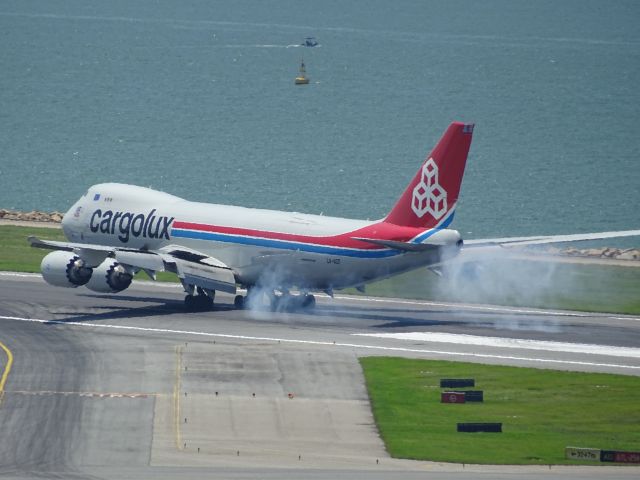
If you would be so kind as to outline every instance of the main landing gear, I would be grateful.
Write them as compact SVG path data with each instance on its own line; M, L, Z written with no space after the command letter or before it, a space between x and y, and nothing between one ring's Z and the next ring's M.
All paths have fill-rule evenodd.
M278 312L293 312L303 310L313 310L315 307L315 297L311 294L305 293L297 295L292 295L288 293L280 295L275 295L270 296L270 305L271 311Z
M185 296L184 302L186 310L191 312L202 311L207 311L212 309L214 304L215 290L205 290L199 287L197 287Z
M240 295L236 295L234 299L234 305L235 309L239 309L240 310L244 309L247 305L247 301L245 296Z
M304 310L310 311L315 308L316 301L314 295L307 293L302 293L297 295L293 295L288 292L284 292L280 294L273 292L266 292L267 297L269 302L269 310L276 312L291 312ZM237 295L234 300L234 305L236 309L246 309L250 308L263 309L265 307L263 299L265 292L259 291L257 292L252 289L248 289L247 296Z
M214 303L213 298L206 295L186 295L184 301L185 306L188 311L207 311L212 309Z
M294 295L290 294L288 290L266 290L255 287L248 287L246 296L237 295L234 300L234 305L236 309L255 309L260 310L269 309L274 312L284 312L311 311L315 308L316 300L312 294L305 292ZM184 285L187 294L184 299L185 309L190 312L194 312L207 311L213 309L215 294L216 291L190 285ZM265 302L265 296L268 302Z

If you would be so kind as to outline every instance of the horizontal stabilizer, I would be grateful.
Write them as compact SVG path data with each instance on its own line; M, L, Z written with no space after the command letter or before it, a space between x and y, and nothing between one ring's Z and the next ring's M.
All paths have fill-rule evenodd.
M397 250L409 252L422 252L438 248L438 245L434 244L430 244L414 243L398 241L378 239L372 239L352 237L352 239L376 245L391 248Z

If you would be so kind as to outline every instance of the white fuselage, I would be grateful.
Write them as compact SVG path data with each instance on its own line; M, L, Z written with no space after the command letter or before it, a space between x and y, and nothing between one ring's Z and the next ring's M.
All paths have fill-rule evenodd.
M458 253L460 236L456 230L436 229L429 231L386 224L380 221L368 221L204 203L191 202L169 194L141 187L121 184L100 184L92 187L66 214L63 221L63 231L71 242L149 250L157 250L170 245L180 245L214 258L233 269L238 283L247 286L264 283L312 289L328 289L362 285L368 282L422 266L437 263ZM355 240L356 237L420 243L426 238L435 245L433 249L418 252L404 251Z

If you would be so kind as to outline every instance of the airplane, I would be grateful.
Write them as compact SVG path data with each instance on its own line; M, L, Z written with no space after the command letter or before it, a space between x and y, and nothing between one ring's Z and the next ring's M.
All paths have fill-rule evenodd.
M68 242L44 240L29 236L31 246L53 250L41 262L42 276L48 284L63 287L86 287L97 292L114 294L131 286L133 275L142 270L155 280L157 271L168 271L177 274L185 291L185 308L190 311L212 309L216 290L235 295L234 306L239 309L263 304L265 295L272 310L312 309L315 305L314 292L322 291L333 297L333 290L354 287L364 293L366 284L425 266L439 274L439 266L457 256L465 244L458 231L448 228L453 220L474 128L473 124L454 122L447 129L384 219L370 221L215 204L192 202L167 193L134 185L107 183L92 186L63 216L62 228ZM471 246L519 245L640 235L640 230L591 234L507 238L470 241ZM246 296L239 294L238 287L246 288Z

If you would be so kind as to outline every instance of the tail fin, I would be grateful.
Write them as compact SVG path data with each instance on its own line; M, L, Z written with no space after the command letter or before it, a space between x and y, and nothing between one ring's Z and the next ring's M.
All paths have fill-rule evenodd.
M412 180L384 221L397 225L421 228L428 228L443 227L449 224L452 220L459 193L467 157L471 142L474 125L455 122L450 125L437 145Z

